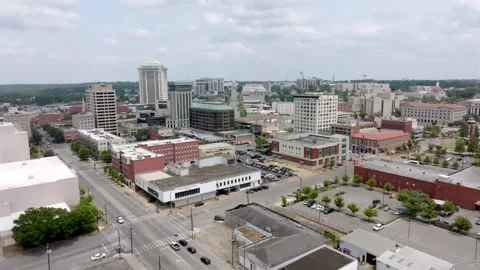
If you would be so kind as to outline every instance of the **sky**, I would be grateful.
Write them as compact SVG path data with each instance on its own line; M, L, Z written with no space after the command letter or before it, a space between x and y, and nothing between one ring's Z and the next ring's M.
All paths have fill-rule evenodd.
M300 0L0 0L0 84L29 83L70 83L104 81L138 81L137 66L149 59L156 59L168 68L168 80L192 80L202 77L223 77L227 80L296 80L303 71L305 76L339 80L358 80L366 73L368 79L464 79L480 77L480 0Z

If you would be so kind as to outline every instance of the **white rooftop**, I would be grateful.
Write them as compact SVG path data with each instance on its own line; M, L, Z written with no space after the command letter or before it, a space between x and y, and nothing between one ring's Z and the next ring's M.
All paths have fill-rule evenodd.
M160 180L172 177L172 176L160 170L156 170L158 171L149 172L135 175L138 177L147 182L152 181Z
M173 144L189 142L197 141L197 140L186 137L182 137L180 138L175 139L159 140L153 140L138 142L128 144L112 145L112 151L124 151L125 149L138 147L140 145L149 147L152 146L164 145L169 144Z
M12 233L7 231L11 231L14 226L14 221L19 218L20 215L24 213L24 211L19 211L21 212L15 212L8 216L2 217L0 217L0 237L7 235ZM59 203L57 204L44 206L44 207L53 208L58 208L65 209L70 212L70 209L66 203Z
M101 129L95 129L91 130L78 130L77 132L86 136L88 136L94 140L96 141L107 140L124 140L124 138L122 138L111 133L105 131Z
M77 177L76 173L72 170L62 161L58 157L54 156L55 157L49 157L38 159L7 163L0 164L0 190L10 189L59 181L66 179Z
M213 143L201 145L199 145L199 149L204 150L209 150L221 148L230 148L234 146L228 143L223 142L219 142L217 143Z
M146 156L149 156L153 158L158 157L165 156L162 154L157 154L155 153L140 147L131 147L133 148L124 149L122 150L122 154L123 156L132 160L138 160L142 159Z
M454 269L454 265L448 262L430 255L406 246L396 252L389 250L385 251L382 255L376 258L377 262L380 262L386 264L395 269L423 270L450 270Z

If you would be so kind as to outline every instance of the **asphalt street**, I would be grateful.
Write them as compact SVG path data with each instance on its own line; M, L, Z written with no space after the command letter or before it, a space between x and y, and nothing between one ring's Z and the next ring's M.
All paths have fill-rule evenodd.
M168 247L169 243L190 235L189 221L186 217L177 214L171 215L162 213L158 214L135 198L127 191L104 177L100 169L95 170L92 163L78 161L80 160L71 153L69 144L51 145L50 146L64 162L77 171L80 185L94 196L94 203L101 209L106 208L106 216L109 224L113 224L110 229L94 236L82 238L82 240L74 241L67 245L54 247L50 256L50 260L52 269L71 269L75 267L90 263L90 257L99 252L106 252L108 257L116 255L120 234L120 245L123 251L128 253L133 249L147 269L158 269L159 262L160 248ZM0 262L0 269L48 269L46 251L40 251L31 254L18 256ZM168 268L162 267L162 269L185 269L186 264L195 269L206 269L200 261L200 252L195 256L182 252L177 252L174 260L169 256L162 257L163 264L170 266ZM202 250L201 254L210 258L212 262L208 269L225 269L224 263L217 258L207 250ZM126 222L122 225L116 224L116 216L123 216ZM194 246L196 241L189 241ZM131 234L133 241L129 241Z

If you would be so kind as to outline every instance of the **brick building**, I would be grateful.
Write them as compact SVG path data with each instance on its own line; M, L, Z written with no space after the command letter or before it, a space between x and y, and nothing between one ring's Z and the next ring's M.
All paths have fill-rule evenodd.
M161 140L169 138L173 136L173 129L165 127L166 126L150 126L149 128L148 126L148 131L149 139L152 140Z
M400 130L406 133L411 133L412 131L412 121L401 119L382 119L381 122L381 128L383 129L387 129Z
M53 122L57 122L62 120L63 118L63 114L59 113L41 113L32 119L32 120L35 124L40 125L44 125L49 124Z
M341 103L343 104L338 104L338 111L341 112L353 112L352 105L353 104Z
M331 127L330 131L332 135L337 134L344 135L349 137L350 141L352 141L352 135L356 134L361 132L362 129L369 128L375 128L376 126L375 122L368 122L360 121L356 119L339 119L339 122L331 125Z
M451 169L444 168L425 165L415 165L396 161L380 159L376 159L354 166L354 174L361 176L364 183L371 178L375 179L378 187L382 187L387 181L394 185L394 190L398 191L403 189L418 190L428 194L431 199L446 200L450 201L463 208L473 210L478 210L480 206L480 188L478 177L480 173L480 167L474 166L458 171Z
M352 135L352 151L361 151L370 153L375 154L387 152L392 151L406 143L411 139L411 133L406 133L400 130L383 130L379 131L375 129L370 130L376 132L363 132Z
M330 164L331 160L335 162L335 165L349 159L349 144L348 137L343 135L332 135L330 136L304 133L295 133L281 136L272 140L269 146L270 152L272 156L276 157L303 165L313 169L322 168L324 164Z
M123 175L129 186L137 191L142 189L135 184L135 175L141 173L149 172L151 171L162 170L165 166L165 159L164 155L154 153L146 149L140 147L136 147L132 147L124 148L121 150L112 150L112 166L119 172Z

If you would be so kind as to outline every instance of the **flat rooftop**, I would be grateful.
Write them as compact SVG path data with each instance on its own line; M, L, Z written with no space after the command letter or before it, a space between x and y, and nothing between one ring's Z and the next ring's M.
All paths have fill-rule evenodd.
M393 249L398 249L396 242L384 237L374 233L361 229L357 229L350 233L340 238L340 243L345 242L362 249L371 254L377 257L384 253L386 250Z
M318 270L320 265L322 270L337 270L351 263L356 260L356 259L340 252L331 248L327 246L323 246L323 247L316 251L284 267L285 270Z
M260 233L247 225L236 229L243 234L242 235L242 236L252 242L254 242L266 237L266 236Z
M256 245L254 244L247 247L247 251L254 254L263 262L272 268L308 252L321 246L330 240L326 238L321 234L308 228L303 226L296 222L280 215L257 204L253 203L246 206L242 206L226 211L239 221L247 222L263 230L268 230L272 237L261 241Z
M234 147L234 146L228 143L223 142L219 142L217 143L213 143L201 145L199 145L199 149L204 150L204 151L209 150L221 148L229 148Z
M143 148L139 147L133 147L135 148L130 148L122 150L122 155L132 160L139 160L144 159L145 156L149 156L153 158L158 157L164 156L163 154L159 154L155 153Z
M463 186L469 187L471 188L480 189L480 177L479 179L480 171L480 167L476 166L471 166L469 167L457 172L453 172L453 173L449 175L449 177L452 181L452 183L459 183Z
M354 166L364 168L381 171L381 172L388 173L395 175L407 177L424 181L429 182L433 182L438 179L439 174L450 175L456 171L456 170L440 167L439 166L421 165L410 164L402 162L390 160L382 159L372 159L366 162Z
M171 173L166 173L162 171L158 171L158 180L149 180L145 179L143 180L148 181L162 191L172 190L179 187L207 182L228 177L232 177L258 171L259 170L235 164L231 165L219 164L217 165L208 166L200 168L195 166L189 167L189 174L185 176L178 176ZM150 179L154 177L153 172L146 176L150 178ZM136 176L143 179L143 174L141 174ZM165 177L165 173L171 176L169 178Z
M45 158L14 162L0 164L0 190L4 190L36 185L59 181L66 179L78 177L63 161L62 161L56 156L52 157L45 157Z
M197 140L186 137L182 137L180 138L174 139L158 140L154 140L144 141L126 144L115 145L111 145L112 149L112 151L126 151L126 149L129 149L144 146L150 147L154 146L170 144L174 144L197 141Z
M77 132L90 137L94 140L96 141L105 140L119 140L124 139L111 133L98 129L95 129L91 130L78 130Z
M191 106L191 108L196 109L215 110L233 110L233 108L225 104L221 103L216 103L210 102L212 103L193 103Z
M377 261L384 263L395 269L423 270L450 270L454 269L454 264L443 260L428 254L406 246L396 252L389 250L385 251L382 255L376 258Z

